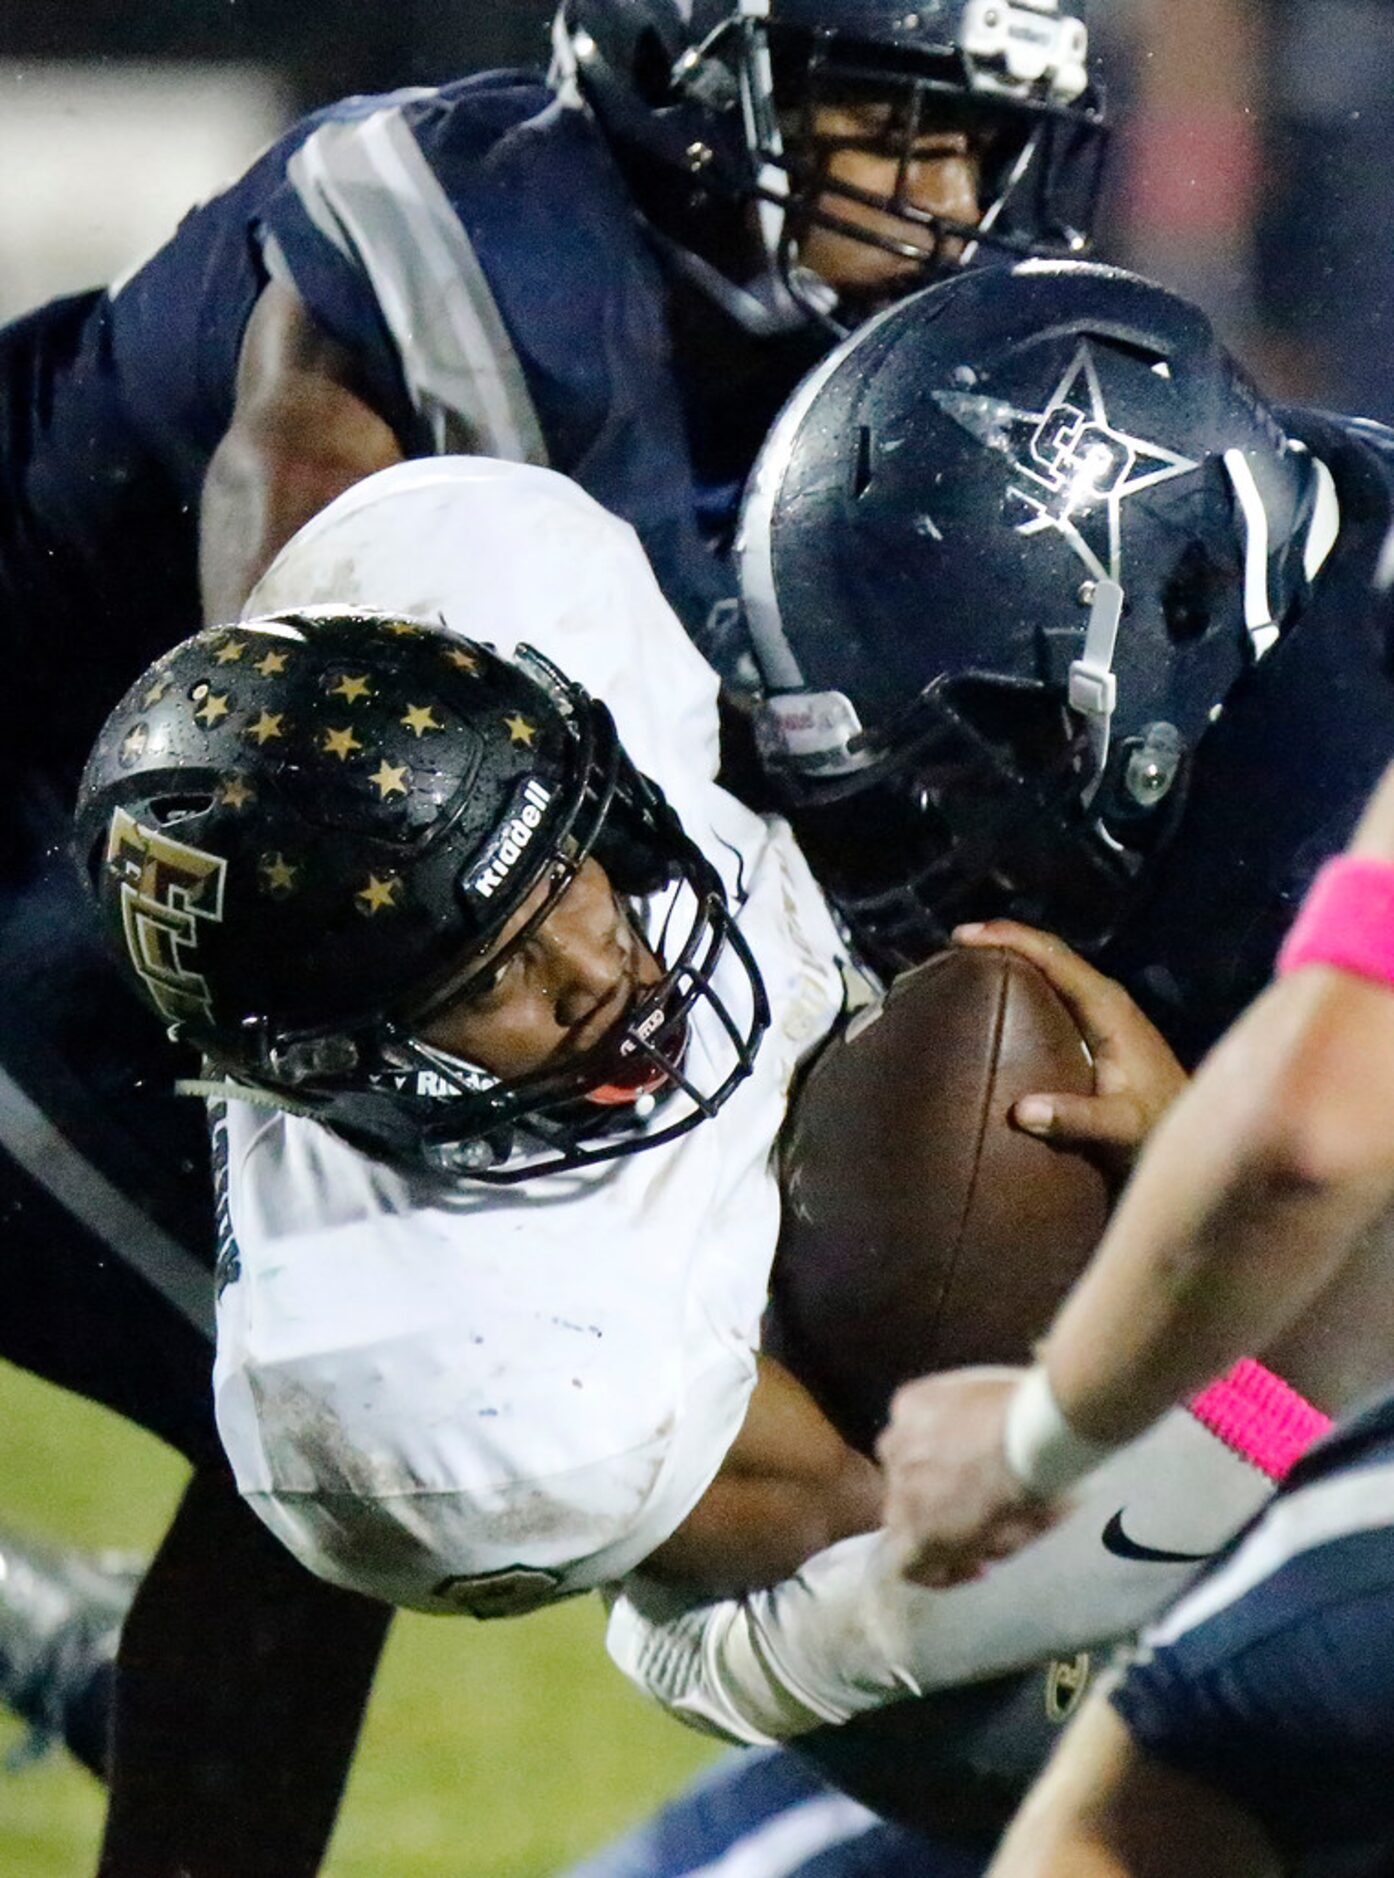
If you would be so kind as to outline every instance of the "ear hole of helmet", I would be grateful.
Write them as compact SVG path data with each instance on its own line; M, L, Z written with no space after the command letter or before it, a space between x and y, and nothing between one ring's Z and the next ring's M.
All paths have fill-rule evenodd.
M636 819L626 812L624 805L615 804L592 850L593 856L603 868L612 886L624 897L644 898L658 891L672 879L672 868L668 858L657 853L651 840L640 831Z
M1184 644L1201 638L1215 617L1232 605L1231 597L1240 577L1237 565L1228 567L1219 565L1203 543L1193 539L1183 551L1162 590L1162 610L1168 636L1174 644Z

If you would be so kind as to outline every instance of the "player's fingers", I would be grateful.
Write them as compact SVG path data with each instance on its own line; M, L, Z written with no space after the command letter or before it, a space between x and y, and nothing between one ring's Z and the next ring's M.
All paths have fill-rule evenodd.
M1056 1525L1066 1509L1051 1504L1041 1503L1028 1508L1023 1506L1010 1516L999 1521L980 1543L983 1559L995 1561L1010 1557Z
M988 1562L978 1555L947 1554L937 1553L913 1557L905 1561L901 1568L902 1576L909 1582L927 1589L944 1590L979 1579L988 1568Z
M1064 1145L1097 1147L1130 1153L1140 1147L1148 1130L1147 1116L1132 1095L1093 1096L1064 1093L1041 1093L1022 1097L1011 1107L1012 1124L1031 1135Z
M1121 1020L1135 1007L1123 987L1090 965L1063 940L1057 936L1015 921L997 920L956 927L952 936L955 943L970 947L1004 947L1031 962L1042 972L1069 1010L1092 1049L1100 1048L1109 1040Z

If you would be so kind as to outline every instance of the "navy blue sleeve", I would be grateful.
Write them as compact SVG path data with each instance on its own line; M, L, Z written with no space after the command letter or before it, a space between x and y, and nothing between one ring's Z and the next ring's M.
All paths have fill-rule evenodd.
M1285 1852L1366 1842L1373 1831L1394 1849L1394 1620L1394 1533L1384 1528L1350 1534L1300 1553L1225 1606L1148 1653L1131 1667L1110 1698L1137 1745L1150 1755L1230 1796L1251 1813Z
M482 173L494 148L510 131L551 106L551 95L535 78L490 74L431 91L408 91L335 109L324 116L287 162L283 184L262 207L257 228L269 271L293 286L316 321L352 353L369 397L412 455L467 446L514 458L544 460L527 418L530 409L507 332L475 250L472 198L490 185Z

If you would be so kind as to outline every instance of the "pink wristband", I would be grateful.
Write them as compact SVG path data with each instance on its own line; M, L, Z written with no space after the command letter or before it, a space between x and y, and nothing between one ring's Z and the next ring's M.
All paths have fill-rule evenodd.
M1331 1418L1317 1409L1287 1383L1253 1359L1243 1359L1189 1402L1190 1413L1221 1441L1276 1482L1280 1482L1312 1444L1332 1428Z
M1373 982L1394 985L1394 864L1344 854L1325 864L1315 877L1278 957L1277 971L1284 975L1312 962L1326 964Z

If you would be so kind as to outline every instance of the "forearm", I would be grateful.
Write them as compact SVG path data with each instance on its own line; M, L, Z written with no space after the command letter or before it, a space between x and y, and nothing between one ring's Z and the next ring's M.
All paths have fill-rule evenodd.
M904 1696L976 1681L1115 1640L1152 1616L1190 1580L1199 1560L1224 1542L1266 1499L1271 1482L1183 1411L1175 1411L1139 1442L1106 1463L1081 1489L1069 1518L1024 1554L953 1590L929 1590L903 1581L879 1533L853 1538L816 1556L792 1579L770 1590L716 1603L688 1606L678 1593L637 1574L614 1604L607 1642L612 1658L639 1686L687 1723L749 1744L792 1738L822 1723L839 1723ZM1145 1561L1105 1549L1099 1538L1121 1507L1127 1508L1131 1531L1156 1551Z
M808 1558L848 1536L873 1530L879 1522L882 1491L880 1469L845 1443L801 1384L776 1359L760 1354L756 1383L743 1426L716 1479L679 1529L644 1564L649 1575L682 1585L686 1595L722 1596L774 1584L794 1574Z
M305 398L278 412L272 421L235 424L214 452L205 480L200 513L200 580L204 618L211 622L236 618L253 587L280 550L299 528L343 491L364 477L403 459L403 452L389 427L347 393L327 392ZM331 448L316 447L316 436L328 437Z
M352 484L404 457L397 436L372 402L352 353L322 330L291 288L273 282L266 286L251 313L241 346L232 418L209 463L202 493L200 515L200 581L205 621L236 619L253 586L285 543L311 517Z
M1121 1202L1094 1262L1065 1305L1042 1351L1054 1394L1070 1423L1091 1440L1126 1441L1242 1355L1263 1351L1329 1280L1385 1202L1386 1182L1378 1165L1363 1174L1305 1166L1302 1144L1283 1135L1270 1093L1292 1031L1304 1023L1311 987L1279 985L1205 1065L1192 1090L1162 1126Z

